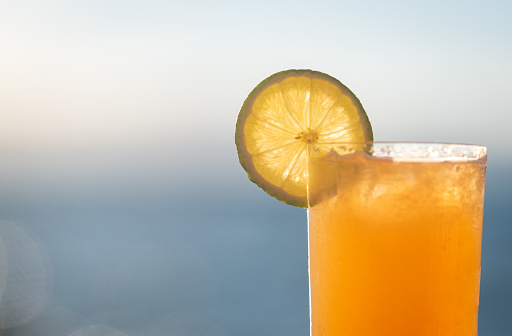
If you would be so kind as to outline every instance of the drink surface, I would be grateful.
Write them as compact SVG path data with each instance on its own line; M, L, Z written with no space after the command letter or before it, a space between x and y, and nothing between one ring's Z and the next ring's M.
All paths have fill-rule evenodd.
M313 336L476 336L477 325L484 188L485 160L450 162L409 162L375 158L359 152L342 157L336 155L310 160L309 207L310 282L311 290L311 319Z

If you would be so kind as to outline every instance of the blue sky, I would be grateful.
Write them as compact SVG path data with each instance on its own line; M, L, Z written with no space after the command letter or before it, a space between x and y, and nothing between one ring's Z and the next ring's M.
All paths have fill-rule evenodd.
M466 142L484 144L503 155L507 149L507 126L510 122L508 93L512 87L512 23L508 19L512 6L506 1L441 2L379 1L340 2L323 0L316 3L263 1L255 3L194 1L187 4L161 1L145 3L136 1L77 1L15 2L3 2L0 14L1 70L0 86L2 90L0 134L3 144L30 146L46 143L50 147L65 145L104 146L110 143L115 146L152 145L185 141L195 144L208 141L229 152L237 112L246 96L257 83L272 73L289 68L312 68L326 72L340 79L358 95L372 122L376 139Z

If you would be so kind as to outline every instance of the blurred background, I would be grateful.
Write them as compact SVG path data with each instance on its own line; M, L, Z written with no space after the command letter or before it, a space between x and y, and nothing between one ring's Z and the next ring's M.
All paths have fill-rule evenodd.
M376 140L400 140L474 143L487 145L489 154L485 210L479 336L510 335L512 324L512 253L511 172L512 4L508 1L315 1L140 1L98 0L8 1L0 1L0 303L0 335L75 336L148 336L303 335L309 334L306 211L277 202L249 181L239 164L234 143L234 126L241 104L255 85L274 72L292 68L308 68L323 71L339 79L359 97L370 118Z

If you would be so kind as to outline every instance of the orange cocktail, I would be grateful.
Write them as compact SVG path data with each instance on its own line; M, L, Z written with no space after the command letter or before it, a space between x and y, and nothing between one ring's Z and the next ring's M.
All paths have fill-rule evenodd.
M312 336L476 336L477 325L486 149L478 146L430 144L389 144L371 144L366 147L334 146L335 150L313 148L310 155L309 174L309 233Z

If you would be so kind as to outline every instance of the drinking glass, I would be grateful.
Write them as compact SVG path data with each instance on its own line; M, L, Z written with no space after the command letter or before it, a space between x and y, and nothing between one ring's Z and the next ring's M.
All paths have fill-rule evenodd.
M472 145L429 143L376 143L339 143L310 145L308 151L309 178L308 191L308 216L311 336L476 336L478 314L485 173L487 156L485 147Z

